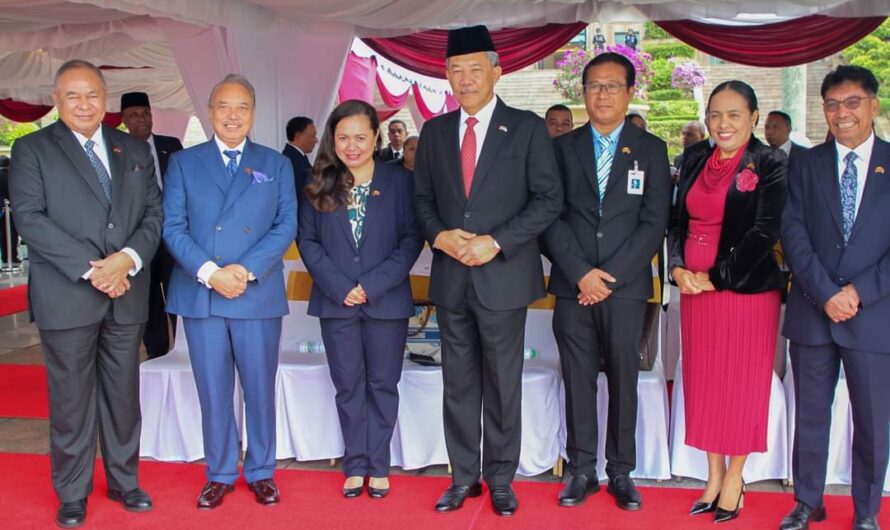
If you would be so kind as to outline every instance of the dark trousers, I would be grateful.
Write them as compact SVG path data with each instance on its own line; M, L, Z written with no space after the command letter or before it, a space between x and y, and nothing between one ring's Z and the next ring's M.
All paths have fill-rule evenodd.
M176 315L168 314L165 309L166 301L165 296L170 270L163 264L161 255L162 249L159 249L151 265L151 280L149 294L149 315L143 336L143 341L149 358L156 358L164 355L171 349L170 337L175 336L176 322Z
M793 370L796 410L792 460L795 497L812 507L821 506L826 476L832 408L841 363L843 363L851 404L853 424L852 461L852 493L856 515L863 517L876 516L880 508L882 491L887 469L890 437L890 354L873 353L846 349L835 344L811 346L790 342L790 354Z
M499 311L486 309L477 298L472 282L468 282L464 301L460 307L448 309L437 306L438 321L442 339L442 354L444 393L444 427L446 444L455 485L471 485L480 479L480 437L482 441L482 473L489 486L509 485L513 479L518 465L521 443L521 399L524 335L527 308Z
M108 488L126 491L138 488L137 466L139 455L141 416L139 401L138 349L143 326L138 324L116 324L110 309L102 321L93 325L63 330L40 330L47 371L50 408L50 447L53 486L61 503L86 498L92 491L97 435L101 448Z
M644 325L646 301L610 297L594 306L581 306L576 299L557 298L553 319L553 329L559 352L566 394L567 451L570 473L595 477L598 439L597 394L597 378L601 370L606 372L609 392L606 443L606 471L609 476L628 475L636 467L636 451L637 387L640 361L639 348Z
M370 476L380 478L389 476L390 463L390 443L398 414L399 396L397 386L401 376L407 333L408 319L380 320L360 314L348 319L320 319L321 330L332 380L336 390L336 404L345 446L343 469L346 476Z
M276 463L275 380L277 374L279 346L282 323L281 318L257 319L234 319L213 316L205 318L184 318L184 326L202 414L202 429L208 480L231 484L238 478L238 458L240 454L240 437L233 409L235 368L244 394L248 446L244 460L244 475L248 483L273 477Z

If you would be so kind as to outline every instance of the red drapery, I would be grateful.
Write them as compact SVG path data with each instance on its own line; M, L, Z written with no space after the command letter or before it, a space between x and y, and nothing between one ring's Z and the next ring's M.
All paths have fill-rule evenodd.
M586 27L587 23L579 22L570 24L550 24L535 28L511 28L493 31L492 38L499 55L501 68L505 74L521 69L549 55L564 45L573 37ZM364 42L379 54L394 62L415 72L437 78L444 78L447 41L447 30L430 30L414 34L390 38L363 38Z
M886 17L848 18L839 18L820 15L813 15L772 24L752 26L733 26L710 24L687 20L669 21L656 21L658 25L680 40L706 53L727 61L761 67L786 67L808 63L841 51L872 32L884 21Z
M51 111L53 107L44 105L37 105L16 101L9 99L2 99L0 102L0 115L10 120L17 122L32 122L41 118Z

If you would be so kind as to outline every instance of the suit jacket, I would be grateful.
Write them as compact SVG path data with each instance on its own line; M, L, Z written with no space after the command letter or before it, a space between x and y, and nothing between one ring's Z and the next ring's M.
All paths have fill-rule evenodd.
M162 181L165 176L168 164L169 156L174 152L184 149L179 139L170 136L156 135L152 135L158 160L159 169Z
M379 154L378 160L385 162L388 162L396 159L394 150L391 145L387 146L387 147L380 151L380 156Z
M865 188L849 241L844 245L842 232L843 226L837 168L837 155L835 142L822 143L790 161L789 200L782 217L781 239L786 258L792 271L792 287L787 300L784 335L792 341L808 345L820 345L835 343L847 348L871 352L890 353L890 229L890 173L890 144L875 136ZM824 312L823 305L845 285L853 283L862 302L857 315L846 322L833 324Z
M791 144L790 152L788 156L789 159L800 155L804 153L810 149L800 145L793 142Z
M782 151L764 144L752 135L737 171L750 168L759 178L755 191L741 192L735 184L731 184L726 197L724 214L715 264L707 273L716 290L730 290L741 293L758 293L783 288L785 282L776 260L773 249L779 237L779 221L787 196L787 158ZM669 270L676 266L685 267L684 248L688 234L689 216L686 207L687 194L703 170L714 149L706 140L689 147L685 152L677 201L674 209L669 236Z
M590 123L554 140L554 148L565 191L565 205L560 216L545 233L546 246L553 260L549 291L557 296L575 298L578 293L577 282L593 268L599 268L613 275L617 280L612 286L614 297L646 300L652 296L651 260L662 245L669 217L671 194L671 182L666 145L662 140L626 121L619 138L604 196L601 215L592 132ZM627 194L628 174L635 166L645 174L643 195Z
M295 189L301 196L305 187L311 178L312 166L307 156L303 154L297 149L288 143L284 148L282 152L290 161L293 169Z
M314 280L308 310L310 315L326 318L347 318L361 312L378 319L398 319L412 317L414 308L409 278L409 273L423 246L423 239L416 225L413 207L413 183L410 173L395 165L376 162L366 209L362 237L356 246L346 207L342 206L331 212L319 212L307 200L301 209L299 245L302 260ZM343 304L347 293L360 283L367 294L368 302L360 306L348 307Z
M282 258L295 237L297 228L297 209L291 164L278 152L247 140L242 154L239 169L234 179L230 179L216 143L212 140L172 154L165 183L164 202L165 219L163 233L164 241L177 263L172 274L167 299L167 311L184 317L201 318L212 316L256 319L280 317L288 313ZM234 263L241 264L256 277L241 296L230 300L196 281L198 270L206 261L213 261L221 267ZM256 182L260 176L268 178L267 182Z
M159 244L162 219L160 191L156 182L153 158L146 143L116 129L102 126L112 181L112 202L108 201L85 152L70 129L61 121L17 140L13 148L10 185L16 225L29 250L29 304L33 317L40 329L68 329L99 323L111 307L116 323L135 324L145 322L148 315L149 265ZM131 289L114 301L81 278L90 267L89 261L105 257L125 247L132 248L143 261L143 269L130 279Z
M499 243L501 251L494 259L482 266L468 267L439 250L434 250L429 298L436 304L446 308L457 308L464 299L466 283L471 277L479 300L486 307L493 310L518 309L545 295L538 237L559 214L562 206L562 190L551 143L542 119L530 112L511 108L498 99L477 164L469 199L464 192L459 143L460 109L435 118L425 124L418 147L414 176L417 219L423 235L432 244L441 231L459 228L478 234L489 234Z

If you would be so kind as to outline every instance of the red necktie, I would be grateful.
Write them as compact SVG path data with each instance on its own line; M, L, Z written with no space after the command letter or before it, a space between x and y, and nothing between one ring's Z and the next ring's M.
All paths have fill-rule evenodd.
M476 135L473 127L479 122L475 117L467 117L466 122L467 126L461 147L461 156L463 180L465 189L466 196L469 197L475 170L476 164Z

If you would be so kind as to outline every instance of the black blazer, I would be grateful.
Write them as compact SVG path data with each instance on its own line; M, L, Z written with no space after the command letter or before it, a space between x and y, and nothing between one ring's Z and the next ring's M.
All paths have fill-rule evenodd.
M147 143L130 135L103 125L101 129L107 147L113 191L110 204L101 188L98 178L83 149L69 128L60 120L51 125L17 140L13 147L10 183L16 226L29 249L29 306L40 329L71 329L101 322L111 307L116 323L135 324L146 322L148 316L149 266L159 244L162 220L161 195L156 180L153 158ZM143 262L143 269L131 279L131 290L113 301L80 277L90 268L89 261L105 257L125 247L134 249Z
M498 99L477 164L469 200L464 191L459 143L460 109L432 119L425 124L419 141L414 174L417 221L423 235L432 244L441 231L458 228L474 233L491 235L502 249L494 259L482 266L468 267L439 250L434 250L431 275L430 298L437 305L447 308L457 308L463 301L470 276L480 303L492 310L519 309L546 295L538 238L559 214L562 207L562 189L550 139L543 120L534 113L511 108Z
M788 156L789 159L800 155L804 153L810 149L808 148L792 142L789 155Z
M184 149L179 139L169 136L153 135L154 143L157 154L160 173L162 181L162 183L166 173L169 156L174 152Z
M396 160L394 151L390 145L385 148L381 150L379 156L378 160L385 162Z
M423 247L423 239L416 226L413 208L413 184L411 175L404 169L394 165L376 162L366 209L362 238L356 247L346 207L342 206L332 212L319 212L306 199L299 211L298 242L302 259L313 280L308 314L324 318L347 318L362 312L373 318L382 319L408 319L414 312L409 273ZM360 283L367 294L368 303L349 308L342 303L349 291Z
M575 298L578 293L577 282L593 268L599 268L613 275L617 281L612 286L614 297L646 300L652 296L651 260L662 245L669 218L672 187L666 145L664 141L626 121L620 135L606 188L601 217L592 130L589 123L554 140L554 148L565 192L565 206L561 215L545 233L546 247L553 262L549 291L557 296ZM628 172L635 164L645 175L643 195L627 194Z
M284 148L282 152L291 162L293 169L295 184L295 189L297 194L298 202L302 200L302 196L304 189L311 177L312 166L307 156L303 154L289 143Z
M787 197L787 158L781 150L769 147L752 135L737 171L749 168L760 178L753 192L741 192L734 183L727 193L723 220L715 265L708 271L710 280L716 289L752 294L785 287L785 280L778 266L773 249L779 238L781 216ZM689 147L685 152L677 199L673 212L669 236L669 270L676 266L685 267L684 249L688 231L689 218L686 208L686 196L704 168L715 148L705 140Z

